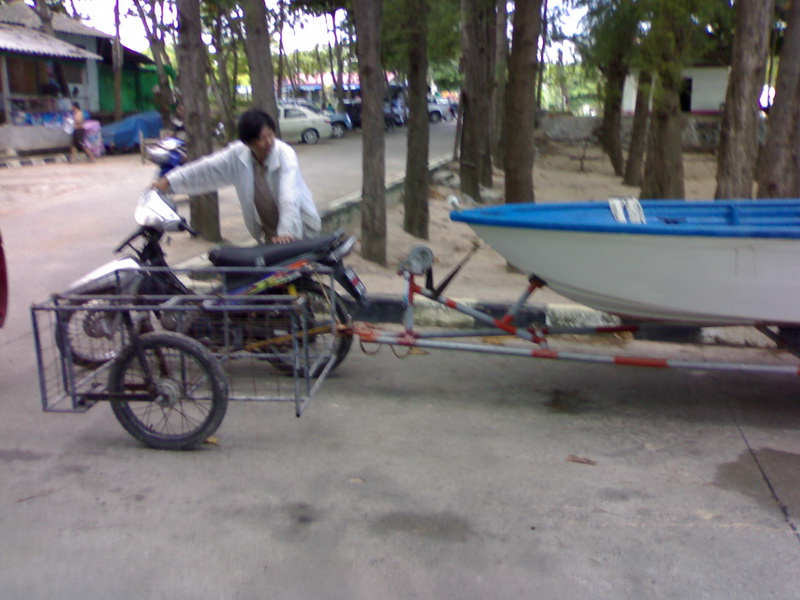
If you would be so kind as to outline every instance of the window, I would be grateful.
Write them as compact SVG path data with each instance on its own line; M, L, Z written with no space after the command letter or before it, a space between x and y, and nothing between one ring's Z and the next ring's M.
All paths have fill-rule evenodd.
M304 118L305 115L302 110L295 108L286 108L284 112L284 118Z

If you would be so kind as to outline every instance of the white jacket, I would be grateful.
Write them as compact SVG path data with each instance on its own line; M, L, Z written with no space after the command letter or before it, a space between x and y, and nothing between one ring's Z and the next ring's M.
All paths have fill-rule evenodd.
M263 232L254 200L254 174L252 152L243 142L236 141L217 152L172 170L166 176L173 190L178 193L197 194L207 193L229 185L235 186L247 229L258 242L263 241ZM310 191L301 176L297 156L293 149L283 141L277 139L267 159L267 186L278 204L279 216L277 235L289 235L298 240L320 235L321 221Z

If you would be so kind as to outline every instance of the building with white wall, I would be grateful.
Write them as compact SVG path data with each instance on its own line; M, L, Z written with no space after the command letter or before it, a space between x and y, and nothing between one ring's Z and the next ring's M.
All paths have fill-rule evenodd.
M730 66L692 66L683 69L684 89L681 99L682 110L687 113L696 114L721 114L725 100L730 70ZM633 114L635 107L638 79L638 73L631 73L625 83L622 107L623 113Z

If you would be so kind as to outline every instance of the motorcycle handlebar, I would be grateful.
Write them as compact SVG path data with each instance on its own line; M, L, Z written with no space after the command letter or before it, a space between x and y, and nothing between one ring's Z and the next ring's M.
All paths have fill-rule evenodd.
M188 232L191 236L195 237L199 236L199 232L197 231L189 225L187 221L184 219L181 224L180 227L181 230Z

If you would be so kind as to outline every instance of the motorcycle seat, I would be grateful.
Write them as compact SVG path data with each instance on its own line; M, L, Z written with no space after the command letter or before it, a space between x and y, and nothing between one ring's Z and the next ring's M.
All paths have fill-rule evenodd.
M300 257L302 255L324 252L332 248L341 234L338 232L327 236L296 241L284 244L271 244L248 247L223 246L212 249L209 253L209 260L215 267L262 267L279 265Z

